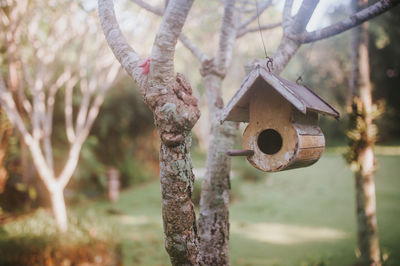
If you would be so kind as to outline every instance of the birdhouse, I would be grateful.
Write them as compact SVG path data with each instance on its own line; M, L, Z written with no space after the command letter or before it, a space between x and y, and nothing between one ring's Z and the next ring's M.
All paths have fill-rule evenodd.
M325 147L325 138L318 124L318 114L324 114L339 118L339 113L331 106L308 88L284 79L274 74L258 64L255 69L247 75L239 89L221 113L221 122L226 121L247 122L249 123L244 132L242 140L243 151L231 151L229 155L246 155L249 162L255 167L263 171L272 172L308 166L316 162L321 156Z

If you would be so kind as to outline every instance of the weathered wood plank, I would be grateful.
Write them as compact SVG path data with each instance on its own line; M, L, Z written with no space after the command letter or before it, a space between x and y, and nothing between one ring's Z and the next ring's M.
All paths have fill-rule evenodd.
M317 160L321 157L324 150L324 147L319 147L315 148L315 147L313 148L299 149L296 160L297 159L298 161L309 160Z
M324 136L318 135L300 135L299 138L299 145L300 149L305 149L314 148L325 147L325 140Z

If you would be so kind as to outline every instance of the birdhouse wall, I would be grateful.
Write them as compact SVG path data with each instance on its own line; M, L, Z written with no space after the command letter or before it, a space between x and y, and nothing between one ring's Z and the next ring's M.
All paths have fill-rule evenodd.
M295 160L291 161L293 162L285 169L292 169L301 167L305 167L313 164L319 160L322 155L325 148L325 139L322 131L318 125L318 114L314 112L309 111L306 115L301 113L297 110L293 109L292 117L294 124L293 124L296 131L299 139L299 143Z
M316 125L307 125L295 123L293 125L296 130L298 137L298 145L295 157L293 159L289 165L287 166L285 170L297 168L304 167L311 165L318 161L322 155L325 147L325 139L321 129Z
M291 119L292 108L291 104L287 101L279 94L275 90L266 88L267 84L261 81L255 83L256 87L252 90L253 94L251 95L249 111L249 124L245 130L242 141L243 149L254 150L254 155L246 157L250 163L257 168L264 171L278 171L287 166L295 155L298 142L297 133L293 126ZM269 129L275 131L281 136L281 144L276 137L274 143L266 144L267 148L272 146L271 154L267 154L260 149L258 141L260 134ZM280 150L275 153L273 152L280 146Z
M321 156L325 145L325 141L321 129L317 126L318 114L310 112L305 115L295 110L289 102L273 89L269 89L267 83L261 81L255 83L250 100L249 115L249 124L245 130L243 137L242 145L245 150L254 150L254 155L247 157L248 161L257 168L264 171L278 171L306 166L315 163Z

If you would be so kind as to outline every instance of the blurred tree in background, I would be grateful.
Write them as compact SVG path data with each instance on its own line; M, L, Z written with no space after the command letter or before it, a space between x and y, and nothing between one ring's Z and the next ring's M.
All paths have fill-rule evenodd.
M44 67L52 66L57 74L67 71L71 71L70 83L77 83L75 92L82 90L81 85L85 82L80 75L88 75L91 88L99 80L104 79L105 74L97 75L94 69L89 69L96 64L100 68L99 59L85 61L85 56L80 56L84 51L91 56L104 53L97 47L103 43L102 35L96 33L96 11L89 2L70 4L66 2L50 3L39 1L30 4L32 16L28 16L24 7L24 2L20 2L17 9L15 2L2 4L2 10L9 15L13 12L12 20L21 20L21 23L4 22L3 28L10 27L10 32L17 36L16 44L12 46L7 42L1 42L2 73L7 77L6 84L12 86L15 101L23 117L29 117L26 108L33 97L28 93L24 107L20 97L25 92L29 92L27 82L20 73L28 72L25 78L35 74L41 61L33 59L35 49L42 48L41 53L45 52L44 46L51 45L53 50L49 50L48 56L57 52L59 56L51 59L53 63L43 63ZM108 166L116 166L121 172L122 186L126 187L153 178L157 175L158 165L153 162L158 159L157 139L153 130L152 116L143 102L137 100L138 90L127 82L126 76L120 74L105 102L106 111L100 113L101 118L93 126L93 131L83 146L80 160L82 160L74 174L75 179L66 189L66 201L74 201L87 197L98 196L103 192L105 184L105 171ZM50 201L46 187L38 180L31 156L18 131L13 129L8 121L4 112L2 112L1 127L3 133L4 153L3 164L6 170L6 178L0 178L4 192L0 194L0 208L10 214L28 211L33 207L48 206ZM67 115L64 102L69 98L71 108L78 111L84 99L80 93L69 94L70 88L66 92L62 86L54 97L51 141L53 145L54 165L57 170L61 169L63 163L68 157L68 136L73 131L65 132ZM52 45L53 39L52 34L61 34L56 30L63 30L68 15L77 17L76 22L89 18L84 27L80 27L80 32L85 34L68 41L62 51L57 51L57 45ZM27 32L36 32L40 42L36 42L33 48L29 42L30 35L20 35ZM54 15L61 10L65 7L66 14L59 16L57 24ZM38 16L44 19L38 24L33 23ZM78 112L75 112L70 119L74 120L78 118ZM77 31L70 29L69 33L73 34ZM31 23L31 28L26 28L27 23ZM22 70L21 58L25 62ZM74 5L73 9L68 9L69 5ZM6 217L8 213L4 213L0 216ZM82 72L77 68L82 67ZM68 39L68 35L63 36Z
M0 37L4 45L5 49L2 59L2 66L6 73L6 79L0 78L0 103L11 122L21 135L23 141L29 150L34 165L40 178L48 192L53 212L60 232L66 232L68 226L64 196L63 192L76 168L81 148L97 116L106 92L112 85L120 68L110 57L109 51L97 33L98 23L93 15L89 14L77 3L61 2L55 4L32 3L28 1L10 1L1 6L2 17L1 26L3 33ZM55 130L56 138L53 133L55 104L63 98L58 97L60 89L64 92L65 134ZM54 152L53 145L58 143L67 151L59 154Z
M371 79L373 86L373 90L374 98L378 100L383 100L385 104L385 111L382 116L378 121L379 133L378 141L391 141L398 140L400 135L400 92L399 88L400 80L400 28L392 25L399 25L400 21L400 17L398 12L390 12L378 18L370 23L370 43L369 47L370 51Z
M106 184L105 168L112 166L117 168L121 175L121 181L122 189L148 180L157 177L158 173L158 142L154 128L153 119L150 111L145 105L141 99L138 89L133 87L127 78L122 78L107 95L98 118L94 124L91 133L82 149L81 162L75 174L76 178L72 182L70 189L81 195L98 195L104 191Z

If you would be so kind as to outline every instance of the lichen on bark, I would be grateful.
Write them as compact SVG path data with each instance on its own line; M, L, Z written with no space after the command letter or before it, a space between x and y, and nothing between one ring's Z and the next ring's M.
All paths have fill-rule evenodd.
M192 170L192 165L190 156L191 136L189 132L180 144L175 146L169 146L164 143L161 144L160 151L160 172L162 203L162 211L165 240L165 247L170 256L173 265L197 265L198 260L197 255L198 236L196 231L192 228L196 221L194 207L191 198L193 190L194 176Z

